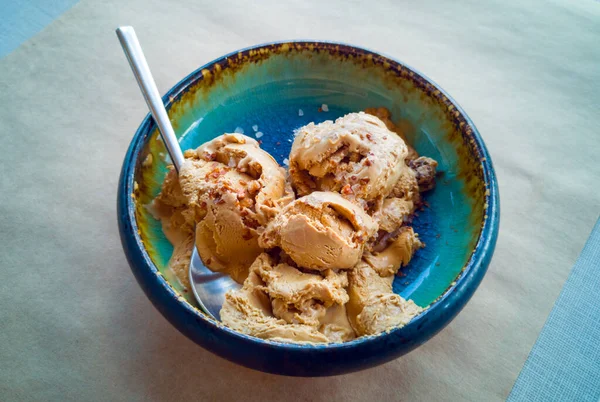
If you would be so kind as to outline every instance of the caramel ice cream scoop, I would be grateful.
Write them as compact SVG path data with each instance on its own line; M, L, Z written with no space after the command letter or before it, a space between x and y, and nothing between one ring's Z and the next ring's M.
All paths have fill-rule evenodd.
M366 202L387 197L398 180L403 170L409 169L404 162L408 152L408 148L400 136L389 130L379 118L362 112L347 114L334 122L328 121L318 124L311 123L299 129L291 149L290 158L290 178L295 189L300 196L308 194L315 190L339 192L347 198L353 198Z
M248 209L248 213L260 224L264 226L278 211L278 206L288 201L283 200L285 189L285 172L270 154L260 148L257 141L249 137L239 134L225 134L202 145L194 151L189 151L185 154L206 161L215 161L222 165L246 176L238 181L241 186L246 188L247 192L251 197L240 198L241 205ZM193 193L194 183L190 182L190 189Z
M347 318L344 304L349 300L345 288L348 284L347 274L343 272L336 273L330 270L322 273L317 272L311 273L304 272L284 262L278 262L274 258L263 252L252 264L249 275L241 290L228 293L220 314L224 324L241 332L262 338L277 339L300 342L304 341L317 342L340 342L353 339L355 334Z
M366 252L363 256L364 261L368 263L380 276L385 277L395 275L401 267L408 265L413 256L416 251L424 246L411 226L403 226L398 231L394 238L380 251Z
M392 328L405 325L423 309L410 300L406 300L392 291L393 275L382 277L367 263L361 261L353 270L349 271L349 285L348 289L349 301L346 305L349 320L358 336L376 334Z
M168 229L177 229L176 219L186 224L178 227L189 237L194 235L191 231L195 225L195 241L201 259L211 270L224 272L240 283L246 278L249 267L261 251L258 242L259 233L291 197L286 191L284 171L268 153L261 149L254 139L238 134L224 134L194 150L184 152L185 160L180 169L178 181L175 171L169 172L161 193L155 201L158 210L163 210L163 228ZM181 277L182 282L187 284L187 278Z
M376 233L377 226L361 207L347 200L337 193L329 192L314 192L288 204L275 219L269 223L259 239L259 245L264 248L280 247L298 266L316 270L352 268L361 257L365 242Z

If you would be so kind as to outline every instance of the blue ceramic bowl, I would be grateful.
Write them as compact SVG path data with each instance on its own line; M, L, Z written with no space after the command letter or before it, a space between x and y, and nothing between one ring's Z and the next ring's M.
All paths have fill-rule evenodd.
M133 138L123 164L118 191L118 221L123 247L136 279L159 311L185 335L213 353L245 366L270 373L300 376L320 376L341 374L371 367L399 357L427 341L452 320L470 298L485 274L495 246L499 222L499 202L496 178L489 155L474 125L464 112L441 88L413 69L399 62L368 50L341 44L318 42L289 42L261 45L231 53L196 70L167 92L163 99L183 149L193 148L223 133L241 129L248 135L255 136L254 125L262 134L262 146L282 164L290 150L294 129L313 121L319 122L371 107L387 107L419 153L439 160L442 174L435 189L425 196L430 207L418 215L413 225L426 245L394 281L394 291L427 309L404 327L342 344L300 345L263 340L238 333L203 315L196 306L191 295L183 291L165 268L172 250L158 223L144 208L158 193L166 171L165 149L151 116L146 117ZM150 153L154 162L148 168L141 165Z

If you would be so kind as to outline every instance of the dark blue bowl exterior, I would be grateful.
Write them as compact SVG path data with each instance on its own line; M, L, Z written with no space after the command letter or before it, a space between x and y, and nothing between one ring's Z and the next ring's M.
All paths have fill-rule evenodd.
M289 344L266 341L241 334L216 324L199 313L180 298L157 270L146 251L138 233L135 215L135 208L132 198L136 157L139 153L148 135L154 128L154 123L149 114L144 120L134 137L125 157L119 181L117 201L117 215L120 235L124 251L136 279L148 297L159 311L177 328L185 335L201 346L217 355L244 366L269 373L292 376L326 376L342 374L369 368L392 360L409 352L427 341L447 325L461 310L471 297L483 278L492 257L499 229L499 197L497 183L491 159L475 127L466 114L441 88L415 70L411 69L432 84L452 102L474 130L473 134L474 144L481 157L485 181L488 185L489 191L487 214L477 245L469 261L453 286L424 312L405 326L377 336L360 338L344 344L322 345ZM238 53L237 51L202 67L182 80L163 97L165 105L191 82L201 76L200 71L210 65ZM369 54L374 52L360 48L352 47L356 51Z

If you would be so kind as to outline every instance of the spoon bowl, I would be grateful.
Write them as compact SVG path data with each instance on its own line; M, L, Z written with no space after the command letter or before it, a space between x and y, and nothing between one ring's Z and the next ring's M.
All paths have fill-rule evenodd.
M189 274L192 290L198 304L215 318L220 321L220 311L225 299L225 294L230 290L237 290L242 287L226 274L212 271L205 266L200 258L196 247L194 247L190 261Z

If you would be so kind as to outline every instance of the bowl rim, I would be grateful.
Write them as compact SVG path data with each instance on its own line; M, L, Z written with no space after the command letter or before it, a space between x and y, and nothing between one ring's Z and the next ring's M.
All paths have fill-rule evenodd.
M188 313L214 329L226 331L231 336L255 343L291 350L343 350L374 342L378 339L394 334L401 335L415 328L421 328L427 320L429 314L441 308L449 313L418 344L422 344L444 328L460 311L472 296L485 274L494 251L498 233L500 209L497 179L489 153L476 127L464 110L442 87L428 77L412 67L384 53L341 42L317 40L284 40L258 44L234 51L206 63L189 74L168 90L162 98L167 111L188 88L203 79L202 71L241 53L285 45L316 45L315 50L320 50L319 46L336 46L355 51L360 54L372 56L410 71L433 86L441 96L453 105L471 129L472 143L479 153L478 159L482 167L483 179L486 189L483 223L475 246L461 271L443 294L403 327L396 327L375 335L362 336L348 342L340 343L291 343L258 338L238 332L207 316L185 299L163 276L150 257L140 236L135 215L135 203L131 196L134 190L135 170L139 153L147 137L156 127L149 112L136 131L125 156L119 181L118 210L117 216L124 249L134 244L133 256L127 255L132 269L131 258L143 261L146 269L153 273L161 289ZM144 288L149 298L153 301L150 293ZM159 309L164 316L169 319L163 310ZM127 216L127 222L122 218Z

